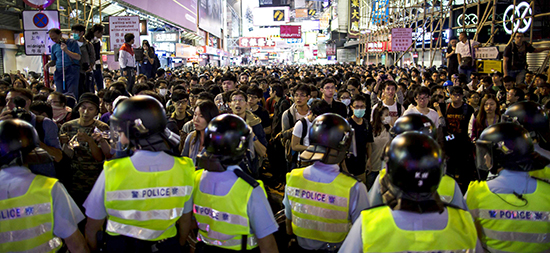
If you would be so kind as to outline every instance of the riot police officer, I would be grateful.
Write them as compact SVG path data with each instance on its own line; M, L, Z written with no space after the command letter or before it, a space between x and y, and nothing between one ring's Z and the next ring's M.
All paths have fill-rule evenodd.
M465 196L466 202L480 232L478 235L487 250L491 252L546 252L550 251L548 215L550 211L550 184L531 177L528 172L541 169L550 164L550 160L538 154L534 149L533 143L528 131L516 123L505 122L493 125L485 129L476 143L476 166L481 170L489 170L494 174L499 174L495 179L488 181L472 181Z
M33 174L27 167L31 160L43 160L43 154L47 155L46 160L51 159L44 150L38 149L39 137L33 126L23 120L15 119L0 121L0 183L0 224L0 252L55 252L62 247L61 237L71 252L89 252L84 238L78 229L78 223L85 218L62 184L57 179Z
M436 190L444 173L442 167L442 155L440 146L430 137L417 132L406 132L397 136L391 141L388 152L387 169L387 175L381 179L381 188L385 205L370 208L362 211L360 216L353 226L340 251L348 253L359 252L466 252L476 249L481 251L481 247L476 238L476 232L472 217L468 212L457 207L442 202Z
M516 122L522 125L529 133L534 142L534 150L541 155L549 159L550 159L550 125L548 116L542 109L542 105L529 101L522 101L514 104L508 108L502 117L503 121L512 122ZM546 180L550 180L550 167L546 167L543 169L529 172L531 176Z
M400 134L409 131L415 131L431 137L432 139L437 140L437 130L433 122L426 116L419 114L408 114L397 119L394 125L390 130L391 137L394 138ZM459 207L463 209L467 209L462 193L455 180L451 177L445 174L444 174L438 187L437 191L442 201ZM386 174L386 170L382 169L369 192L370 205L375 206L383 204L382 195L380 191L380 181ZM386 148L386 152L389 147L388 145Z
M311 251L334 252L338 250L346 237L352 224L358 217L361 211L368 207L366 186L362 183L348 174L341 172L339 165L346 156L352 142L353 132L348 122L338 114L327 113L315 118L309 131L310 146L299 157L306 162L316 161L313 165L300 169L295 169L288 173L284 199L287 233L296 235L299 251Z
M136 96L122 102L118 105L110 119L111 135L118 149L127 150L135 150L132 156L119 158L105 162L104 169L95 184L84 205L88 218L86 226L86 238L91 249L95 250L99 247L108 252L178 252L185 243L192 221L192 198L194 174L194 164L190 158L178 156L171 152L174 146L166 132L166 119L165 112L160 102L149 96ZM107 221L104 239L98 243L96 235Z
M277 247L273 233L277 231L278 227L268 202L262 182L256 180L242 170L250 170L239 167L243 160L247 159L245 154L252 139L251 130L247 124L238 116L229 114L223 114L212 119L205 130L204 145L206 152L197 156L197 162L198 168L205 168L196 172L195 183L195 190L193 194L194 204L193 212L199 229L196 252L233 252L237 251L256 252L278 252Z

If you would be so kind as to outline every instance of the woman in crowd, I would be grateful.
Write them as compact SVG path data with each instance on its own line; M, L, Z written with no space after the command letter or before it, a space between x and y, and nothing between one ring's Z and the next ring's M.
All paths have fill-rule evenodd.
M486 94L481 101L480 109L477 116L472 115L469 126L469 135L472 140L476 140L480 136L484 129L491 125L498 123L500 120L501 112L499 107L500 107L495 95L491 94Z
M60 127L65 123L71 120L72 114L72 110L70 107L66 106L67 101L67 97L63 94L59 92L53 92L48 96L47 103L51 105L52 107L53 115L52 120Z
M203 151L204 145L204 139L205 131L206 127L211 120L219 114L218 109L214 103L210 101L201 101L195 108L195 112L193 117L193 121L195 130L190 134L186 137L182 155L185 156L190 157L196 165L196 159L197 155Z
M373 167L368 168L368 172L367 176L366 183L368 190L372 186L382 167L381 158L383 154L386 145L390 139L390 135L389 133L391 117L390 117L388 108L379 103L377 107L374 111L371 124L373 128L373 133L374 141L372 144L372 156L368 158L370 162L366 163L369 164Z

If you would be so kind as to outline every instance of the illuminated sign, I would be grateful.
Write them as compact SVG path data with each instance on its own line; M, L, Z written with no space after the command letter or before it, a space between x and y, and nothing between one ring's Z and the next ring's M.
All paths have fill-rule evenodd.
M512 5L509 5L504 13L503 18L503 27L507 34L513 34L515 30L520 33L525 33L529 28L532 22L532 17L526 18L526 16L532 16L532 10L528 2L522 2L516 6ZM520 18L516 21L512 22L513 17Z
M244 48L258 47L263 48L272 48L276 46L276 42L268 38L262 37L242 37L240 38L239 39L239 47Z

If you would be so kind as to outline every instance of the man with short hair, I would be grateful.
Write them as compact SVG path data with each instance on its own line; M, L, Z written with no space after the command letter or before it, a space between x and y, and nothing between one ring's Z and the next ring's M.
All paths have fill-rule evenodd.
M524 41L524 34L520 32L515 33L514 41L505 48L503 65L504 75L512 77L516 79L516 83L523 83L526 78L525 78L527 70L527 53L536 53L545 51L550 49L550 47L535 48L529 43ZM528 82L527 85L531 85Z
M391 118L390 125L393 126L394 122L402 115L405 110L401 104L396 101L395 97L397 89L397 85L394 81L388 80L382 83L383 87L383 93L382 106L388 107ZM371 117L371 122L373 113L374 115L375 110L379 105L381 103L377 103L379 104L374 105L372 110Z
M414 98L417 105L413 107L409 107L402 115L415 114L420 114L428 117L434 124L437 129L439 125L439 117L438 113L434 110L427 107L430 99L430 92L429 88L425 87L418 87L414 92Z
M223 101L223 97L223 93L232 91L236 89L237 79L234 74L229 73L227 73L223 75L222 80L222 86L223 92L218 94L214 99L214 101L221 101L225 102L223 103L228 105L229 101Z
M512 88L508 91L506 99L506 103L507 105L511 105L519 101L520 101L524 100L525 94L522 89L517 88L513 87L515 88Z
M79 97L78 85L80 72L80 64L81 54L79 45L75 40L71 39L66 40L62 38L62 33L60 29L54 28L48 31L48 33L51 40L56 43L52 47L51 61L44 65L45 71L50 67L55 66L56 68L54 75L54 82L56 87L56 91L66 94L69 94L77 98Z
M339 115L344 118L348 117L347 116L347 109L346 105L338 101L334 101L334 95L336 91L336 86L337 82L334 78L328 77L330 78L326 78L321 82L321 86L322 98L329 104L330 108L329 112L338 114Z
M89 41L85 39L86 27L80 24L73 25L71 28L73 39L77 40L81 53L80 67L79 90L79 94L86 92L95 92L93 85L93 70L92 68L96 59L95 58L95 50L93 46Z
M461 32L459 36L459 41L456 47L456 53L458 58L459 68L459 73L467 74L465 75L470 79L470 74L476 70L475 61L475 49L479 47L481 43L468 39L466 32Z
M135 37L133 33L128 33L124 35L124 40L125 42L120 49L119 54L119 58L120 68L122 72L122 76L127 79L127 88L129 92L131 92L135 81L135 76L137 64L135 59L135 55L132 46L134 43Z

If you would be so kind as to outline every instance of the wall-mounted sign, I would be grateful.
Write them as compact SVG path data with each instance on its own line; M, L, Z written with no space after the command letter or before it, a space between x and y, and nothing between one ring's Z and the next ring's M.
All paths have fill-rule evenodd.
M179 34L176 32L172 32L174 33L154 33L152 38L153 42L174 42L174 43L178 42L179 38Z
M140 25L138 16L109 16L109 28L110 42L111 50L119 49L124 43L124 35L128 33L133 33L135 37L133 47L135 48L139 46L140 40L140 34L139 29Z
M280 28L280 38L289 39L300 39L302 34L302 30L300 25L295 26L291 25L281 25Z
M499 54L498 48L496 47L480 47L475 50L475 53L476 59L497 59Z
M477 25L478 23L478 17L477 15L472 13L473 14L460 14L457 18L456 22L459 27L473 25Z
M408 48L412 43L412 28L394 28L391 35L392 37L392 42L391 47L392 51L398 51L402 52L407 50Z
M352 36L356 36L360 35L359 22L360 18L359 5L359 0L350 0L349 3L349 17L348 30L348 34Z
M369 42L367 45L367 52L373 53L382 52L386 51L386 42Z
M389 0L373 0L372 3L372 14L371 20L372 18L372 23L375 24L388 21L389 11Z
M239 39L239 47L244 48L258 47L263 48L272 48L276 46L276 42L268 38L262 37L242 37L240 38Z
M517 6L509 5L504 13L503 18L503 27L507 34L513 34L515 30L520 33L525 33L529 28L532 22L532 17L526 18L526 16L532 16L532 10L529 3L525 2L520 2ZM520 18L514 22L512 22L513 17Z

